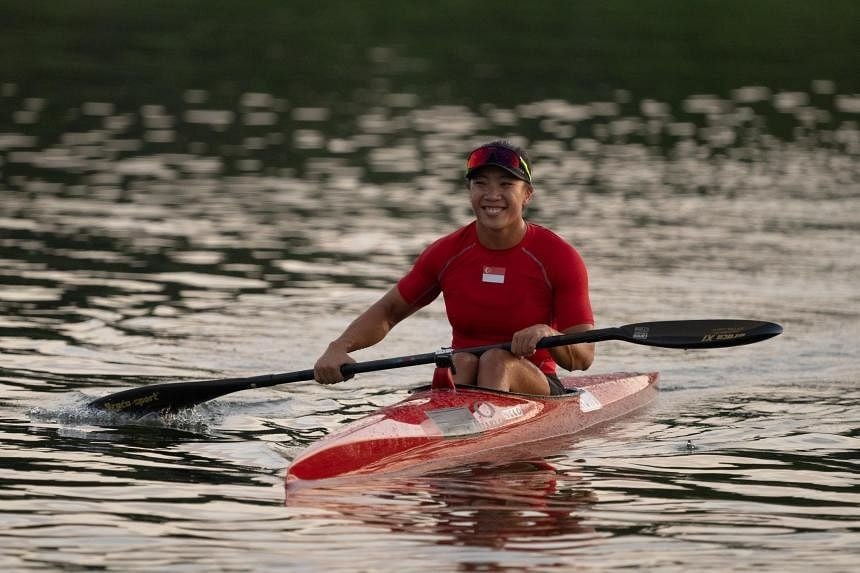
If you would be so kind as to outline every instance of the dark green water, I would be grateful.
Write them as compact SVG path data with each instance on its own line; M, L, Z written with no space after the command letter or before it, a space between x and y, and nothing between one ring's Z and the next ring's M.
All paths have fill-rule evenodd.
M639 97L677 101L692 93L724 93L743 85L764 85L776 90L806 90L813 79L834 80L845 94L860 90L857 24L860 8L852 1L831 1L824 6L808 3L716 1L682 2L575 2L551 0L532 5L503 0L490 6L446 0L428 3L359 2L339 1L313 3L269 1L250 2L153 1L134 6L102 0L65 2L61 5L10 0L3 3L0 60L5 77L37 95L54 94L66 101L111 95L113 101L169 103L187 89L206 89L217 97L234 99L244 92L263 91L300 104L361 104L354 99L384 81L392 91L407 91L434 103L513 105L526 99L605 99L618 90L629 90Z
M802 571L853 571L858 561L858 368L860 244L858 3L852 2L542 2L538 3L250 2L6 2L0 8L0 568L10 571L474 571ZM311 491L288 501L283 490L284 468L300 449L349 420L399 399L429 375L422 367L363 376L333 389L306 383L241 393L172 418L130 424L82 411L86 399L149 382L304 370L352 317L393 283L427 243L471 218L461 188L463 155L472 144L507 135L527 145L534 159L538 193L528 216L571 239L589 264L594 309L601 327L648 320L722 317L773 320L786 326L778 339L740 348L694 353L601 343L593 371L661 370L664 390L649 410L566 444L547 460ZM443 309L438 302L405 323L359 360L429 352L449 342Z

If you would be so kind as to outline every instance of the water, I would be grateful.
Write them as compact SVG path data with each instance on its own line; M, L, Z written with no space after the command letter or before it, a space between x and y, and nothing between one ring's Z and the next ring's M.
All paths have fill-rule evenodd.
M759 84L739 81L713 93L678 81L670 98L627 81L568 93L561 84L514 92L461 97L474 86L474 74L443 88L431 82L444 54L379 39L351 56L371 77L345 76L347 90L334 92L320 76L302 76L312 98L287 89L264 90L250 70L225 85L197 75L179 85L138 83L117 92L103 86L117 79L88 51L68 65L92 62L91 77L71 78L67 92L36 76L47 47L0 86L0 565L8 571L270 571L544 571L641 569L651 571L853 571L860 562L858 452L860 227L860 97L838 70L800 61L791 83L764 67ZM478 465L427 476L376 480L285 495L284 470L295 453L348 420L400 399L430 374L424 367L363 375L335 388L302 383L239 393L168 418L135 422L87 413L81 406L94 397L155 382L251 375L307 369L329 340L398 278L425 244L470 219L461 179L463 154L471 145L501 135L522 137L534 158L537 192L528 216L569 238L586 258L599 326L685 318L749 318L780 322L784 335L749 347L691 352L601 342L593 371L661 370L663 392L647 411L561 444L556 456L495 466ZM355 354L361 360L429 352L449 342L444 310L437 302L402 324L378 347ZM492 78L497 68L468 60L467 67ZM182 72L181 62L165 62L166 69ZM181 32L164 32L179 46Z

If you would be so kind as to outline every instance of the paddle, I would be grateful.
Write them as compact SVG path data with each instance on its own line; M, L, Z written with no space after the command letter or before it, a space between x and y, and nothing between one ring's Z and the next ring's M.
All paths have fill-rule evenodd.
M543 348L580 343L616 340L657 347L690 349L727 347L754 343L782 333L782 327L775 323L745 320L687 320L637 323L613 328L597 329L579 333L557 335L541 339L537 346ZM151 412L174 411L193 406L224 395L239 391L313 379L314 371L309 369L290 373L272 374L249 377L159 384L126 390L97 399L88 404L89 408L142 415ZM360 373L442 362L452 354L452 349L443 349L436 352L346 364L341 369L345 376ZM479 355L486 351L497 348L510 349L510 343L505 343L458 350Z

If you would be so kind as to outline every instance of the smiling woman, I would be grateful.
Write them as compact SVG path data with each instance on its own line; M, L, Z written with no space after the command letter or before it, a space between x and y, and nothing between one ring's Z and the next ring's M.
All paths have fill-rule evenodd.
M476 148L467 159L467 172L466 177L471 196L471 205L476 217L478 236L482 245L495 250L501 250L513 247L523 239L527 229L524 217L524 212L534 192L525 152L521 149L502 141L498 141Z
M540 395L564 393L556 372L558 364L568 370L588 369L594 358L594 344L584 343L538 349L537 344L544 337L590 330L594 324L585 265L577 251L558 235L543 227L526 221L523 213L534 192L530 162L526 151L506 141L494 141L478 147L468 155L466 177L474 221L434 242L419 256L412 269L376 303L358 317L328 347L315 366L315 378L326 385L343 381L342 365L354 362L348 353L373 345L383 339L393 326L442 294L453 333L452 371L457 384ZM510 349L495 348L479 356L456 350L511 340Z

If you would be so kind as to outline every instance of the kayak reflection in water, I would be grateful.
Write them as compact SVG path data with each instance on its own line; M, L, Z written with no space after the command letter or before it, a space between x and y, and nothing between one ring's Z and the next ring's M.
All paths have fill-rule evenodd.
M587 271L582 258L570 244L547 228L524 220L524 212L534 193L530 158L524 150L506 141L492 141L473 150L467 157L466 180L475 221L435 241L421 253L411 270L379 300L356 318L336 340L332 341L314 366L315 380L326 385L344 381L340 366L354 362L349 353L379 343L395 325L442 294L452 331L454 380L457 384L539 395L564 393L556 373L557 365L569 370L586 370L594 359L594 344L583 343L536 350L539 339L553 335L582 332L593 328L594 320L589 297ZM456 353L457 349L511 341L511 350L491 349L479 357L468 353Z
M351 480L334 483L324 481L296 489L287 488L285 506L296 508L307 507L315 511L324 510L331 513L325 519L354 522L399 533L433 535L441 545L483 546L501 548L514 539L520 546L548 538L558 545L562 537L596 533L594 529L585 523L584 515L598 500L594 491L583 486L579 477L569 472L560 473L542 458L502 464L476 464L457 470L422 476L363 476L361 480Z

